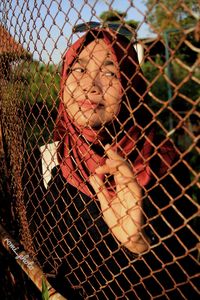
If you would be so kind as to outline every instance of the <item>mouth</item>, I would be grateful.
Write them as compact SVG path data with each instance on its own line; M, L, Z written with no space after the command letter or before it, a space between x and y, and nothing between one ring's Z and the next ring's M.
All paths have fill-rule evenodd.
M86 100L79 100L78 103L81 108L94 109L96 109L104 106L103 104L98 102L98 103L92 101L88 99L84 99Z

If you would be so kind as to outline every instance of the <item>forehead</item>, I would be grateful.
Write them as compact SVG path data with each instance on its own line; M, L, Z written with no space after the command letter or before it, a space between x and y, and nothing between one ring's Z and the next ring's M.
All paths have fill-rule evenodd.
M79 57L80 59L85 58L83 59L89 58L87 59L94 57L98 58L98 60L102 60L109 57L110 59L114 57L113 56L110 45L105 43L106 42L102 39L97 39L93 41L86 46L84 48L79 55Z

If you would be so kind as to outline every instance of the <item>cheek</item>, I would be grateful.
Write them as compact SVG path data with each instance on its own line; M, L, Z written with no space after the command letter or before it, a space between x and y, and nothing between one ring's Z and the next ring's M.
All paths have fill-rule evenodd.
M121 94L122 94L121 90L121 86L120 84L117 84L113 85L106 89L104 94L105 100L107 105L106 105L109 110L109 108L116 113L119 110L121 101Z
M73 100L74 94L77 87L77 83L76 85L73 79L68 78L65 84L63 95L63 100L66 105L68 102L72 102Z
M63 97L63 101L65 106L68 106L69 102L70 103L72 99L71 93L67 87L64 88Z
M110 89L109 94L112 95L110 101L110 102L107 107L108 114L113 118L115 116L116 118L119 113L121 108L121 96L122 92L121 89L121 85L115 85L111 88Z
M118 102L114 104L113 107L114 108L111 108L112 113L116 116L119 114L121 106L121 104L122 103Z

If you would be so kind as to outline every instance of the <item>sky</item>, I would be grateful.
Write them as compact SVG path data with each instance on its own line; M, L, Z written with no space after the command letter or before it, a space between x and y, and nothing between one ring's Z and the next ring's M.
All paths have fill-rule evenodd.
M62 56L71 42L77 39L77 36L72 35L72 27L76 24L88 21L98 21L98 17L101 13L110 9L115 9L123 12L127 11L127 20L132 19L140 22L139 28L137 34L139 38L149 37L151 34L148 27L145 23L145 14L146 8L144 4L144 0L70 0L1 0L0 9L0 19L3 24L14 37L16 41L19 41L23 46L26 49L33 54L33 58L42 62L49 63L47 62L58 64L61 60Z

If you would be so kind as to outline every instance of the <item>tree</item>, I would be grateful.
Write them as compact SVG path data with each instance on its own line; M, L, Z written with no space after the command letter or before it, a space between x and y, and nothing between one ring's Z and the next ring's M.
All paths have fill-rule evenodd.
M152 0L145 0L146 5L148 9L147 21L152 25L153 29L159 32L173 28L180 29L182 28L195 26L196 23L199 19L200 8L196 0L187 0L183 1L171 0L162 0L158 1Z
M199 15L200 9L196 0L162 0L158 1L152 0L145 0L148 9L147 20L151 26L151 30L159 33L159 37L165 46L166 52L166 60L162 60L158 53L158 60L154 61L150 59L142 66L145 76L151 85L152 104L151 107L156 114L162 108L161 113L157 114L156 119L169 131L168 125L170 119L173 127L171 138L173 138L181 152L186 153L184 158L192 167L198 173L197 167L199 158L196 146L187 154L187 149L193 145L195 133L192 128L197 119L197 114L194 109L195 105L198 111L200 91L198 83L200 78L200 70L198 66L198 54L196 50L198 47L198 38L196 38L195 31L199 22ZM169 106L164 106L167 99L171 102ZM192 193L195 200L195 186ZM183 34L183 29L188 29L188 35L185 30ZM193 181L193 174L191 178Z
M127 17L125 16L128 15L124 12L121 12L116 10L111 10L107 11L104 11L100 16L101 20L103 20L105 22L119 22L123 19Z
M32 144L37 143L42 144L52 137L54 122L56 118L59 94L60 76L60 69L56 66L52 64L47 65L36 61L25 61L18 65L17 65L13 71L13 80L7 88L7 102L13 105L13 98L19 99L16 106L20 108L19 110L23 115L26 121L25 130L26 139ZM19 89L18 97L13 97L11 92Z
M106 11L101 14L100 17L101 20L106 23L111 22L120 23L122 24L123 22L131 27L131 28L136 29L138 25L139 22L138 22L134 20L125 20L127 16L127 13L125 12L121 12L117 10L108 10L110 11Z

